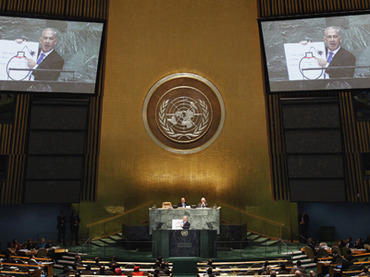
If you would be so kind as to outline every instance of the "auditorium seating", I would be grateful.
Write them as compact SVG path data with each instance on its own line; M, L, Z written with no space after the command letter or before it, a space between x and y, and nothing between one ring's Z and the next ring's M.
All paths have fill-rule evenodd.
M273 270L279 269L280 265L283 264L287 265L289 262L291 266L285 267L289 270L293 267L289 260L285 259L275 259L277 260L251 261L216 262L212 262L213 272L217 272L224 276L236 276L235 274L242 276L249 275L256 275L260 273L265 269L264 266L266 264ZM199 276L203 276L206 272L209 267L208 262L198 262L197 267ZM290 274L284 275L282 274L278 276L294 276L294 274ZM263 276L262 274L258 276Z

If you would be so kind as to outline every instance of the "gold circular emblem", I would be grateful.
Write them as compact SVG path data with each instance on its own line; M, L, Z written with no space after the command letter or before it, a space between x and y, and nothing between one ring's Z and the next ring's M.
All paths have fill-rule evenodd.
M144 124L148 133L155 142L167 150L178 153L193 153L202 150L213 142L219 134L223 126L224 120L224 105L220 94L215 86L205 78L191 73L178 73L166 77L157 82L149 91L144 102L143 111Z
M182 232L181 230L181 235L184 237L188 236L188 231L184 230Z

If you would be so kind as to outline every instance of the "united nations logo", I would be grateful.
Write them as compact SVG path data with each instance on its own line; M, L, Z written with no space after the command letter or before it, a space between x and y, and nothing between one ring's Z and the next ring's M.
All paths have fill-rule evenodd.
M188 143L198 139L206 133L212 121L212 108L207 98L203 96L201 92L196 99L190 96L186 96L187 90L192 88L184 87L177 87L175 90L179 89L182 96L175 97L173 91L166 93L158 104L156 111L156 116L157 124L163 134L171 140L181 143Z
M351 89L352 87L348 82L344 81L332 81L327 84L325 88L328 89Z
M187 230L183 230L182 232L181 230L181 235L184 237L188 236L188 231Z
M223 126L225 116L224 109L224 105L220 94L215 86L203 77L189 73L178 73L166 77L157 82L149 91L144 103L143 112L144 125L148 133L156 143L167 150L178 153L193 153L201 150L208 146L217 138Z

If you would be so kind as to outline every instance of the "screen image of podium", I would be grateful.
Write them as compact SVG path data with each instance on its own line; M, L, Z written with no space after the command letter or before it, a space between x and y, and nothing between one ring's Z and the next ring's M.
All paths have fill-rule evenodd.
M153 256L174 257L214 257L214 242L220 231L220 208L204 208L202 209L149 209L149 231L152 235L152 239L155 243L155 247L153 249ZM186 215L191 225L190 230L182 230L180 223L184 215Z

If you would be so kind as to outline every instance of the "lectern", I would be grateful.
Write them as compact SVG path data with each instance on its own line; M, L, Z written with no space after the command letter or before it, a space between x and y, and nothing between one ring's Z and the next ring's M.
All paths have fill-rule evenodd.
M153 257L195 257L210 258L215 256L214 243L220 230L219 221L220 223L220 208L198 208L196 209L150 209L149 212L149 231L152 235L152 239L154 243L153 250ZM188 216L191 226L189 230L173 230L173 220L182 218L184 215Z

